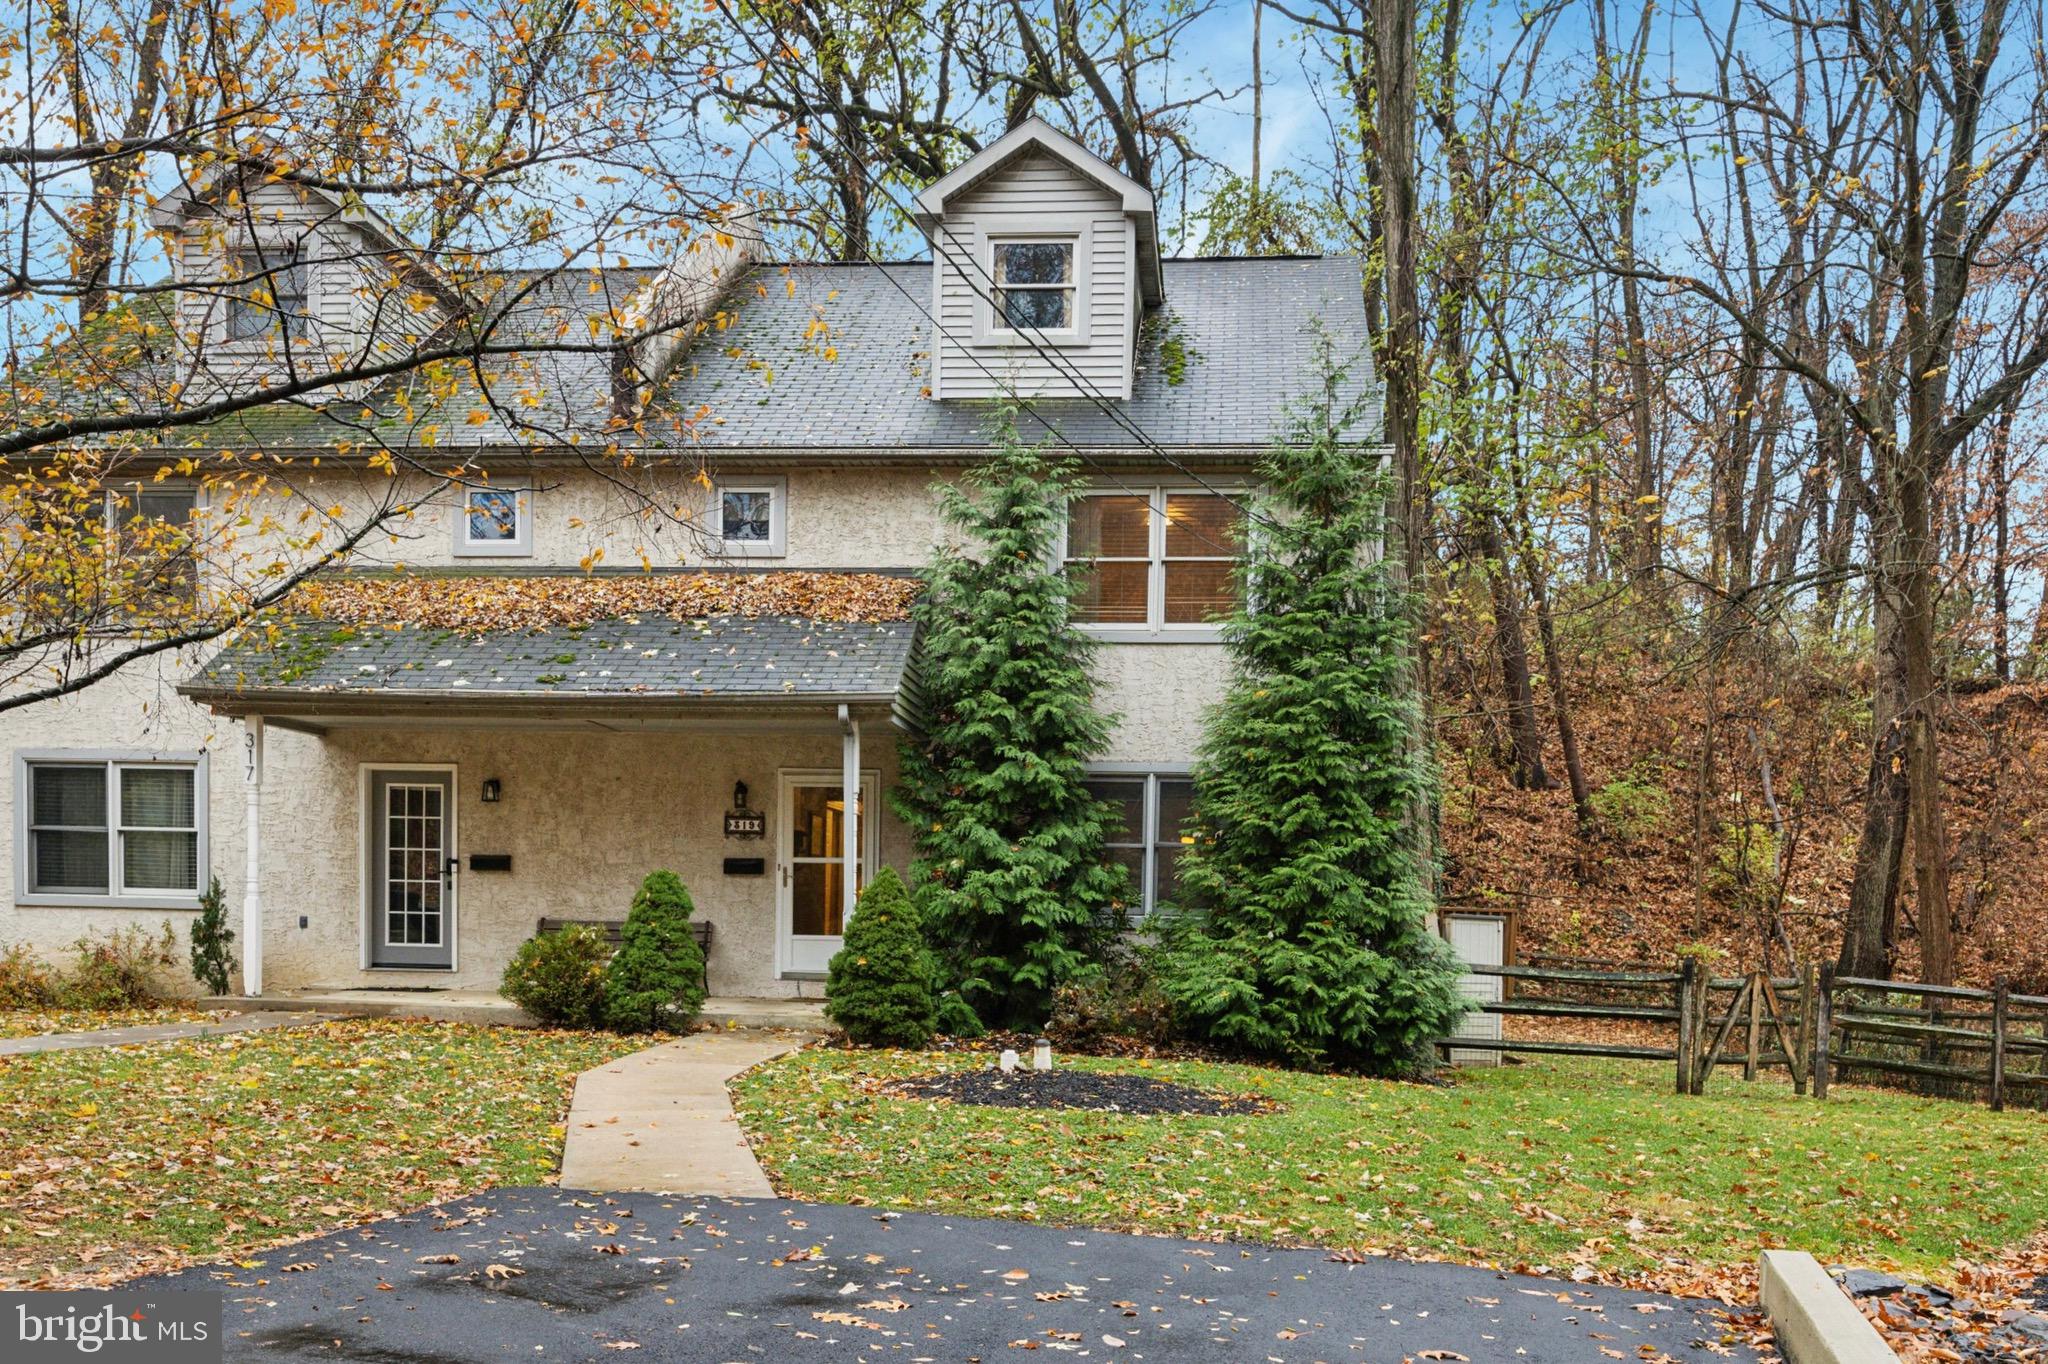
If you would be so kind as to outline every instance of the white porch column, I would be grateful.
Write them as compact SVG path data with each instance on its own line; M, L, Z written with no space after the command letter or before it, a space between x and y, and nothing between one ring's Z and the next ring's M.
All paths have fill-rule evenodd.
M242 922L243 993L248 996L259 996L263 990L263 913L261 897L261 849L260 831L265 739L264 718L260 715L252 715L246 718L245 746L246 750L245 779L246 814L245 823L246 862Z
M842 732L842 794L844 806L843 833L844 874L842 878L844 919L850 919L854 913L857 897L857 869L862 848L859 806L861 790L861 757L859 724L852 718L848 706L841 704L838 709Z

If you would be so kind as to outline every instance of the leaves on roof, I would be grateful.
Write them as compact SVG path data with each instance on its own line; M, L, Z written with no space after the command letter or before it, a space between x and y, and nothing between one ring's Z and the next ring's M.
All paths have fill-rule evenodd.
M782 571L767 573L654 573L632 576L445 577L433 576L325 579L302 585L286 603L286 612L351 625L434 628L472 635L586 626L602 620L646 615L688 620L725 616L783 616L842 623L882 623L906 620L922 585L916 579L873 573Z

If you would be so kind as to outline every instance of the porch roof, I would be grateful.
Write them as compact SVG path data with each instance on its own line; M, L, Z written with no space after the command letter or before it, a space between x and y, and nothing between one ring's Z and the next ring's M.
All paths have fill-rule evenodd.
M178 687L181 693L224 714L330 719L414 716L568 719L604 714L707 717L725 711L798 708L813 711L839 704L888 707L906 721L916 710L908 674L916 631L909 620L824 620L785 615L729 615L684 619L653 615L620 616L562 627L460 631L431 625L338 623L330 618L288 614L259 622Z

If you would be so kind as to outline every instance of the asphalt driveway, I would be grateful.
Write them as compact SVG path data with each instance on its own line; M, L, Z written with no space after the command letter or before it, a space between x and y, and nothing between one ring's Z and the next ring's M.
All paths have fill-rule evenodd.
M204 1266L131 1286L222 1290L229 1359L465 1364L475 1361L763 1361L808 1360L997 1361L1034 1349L1101 1361L1335 1361L1470 1360L1471 1364L1755 1359L1721 1342L1725 1327L1705 1304L1453 1266L1390 1261L1336 1262L1322 1254L764 1199L720 1201L509 1188L266 1253L254 1268Z

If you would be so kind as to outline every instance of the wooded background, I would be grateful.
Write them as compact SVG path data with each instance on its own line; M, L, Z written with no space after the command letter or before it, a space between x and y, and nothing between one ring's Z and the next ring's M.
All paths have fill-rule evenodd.
M193 430L218 415L180 391L136 393L122 422L80 411L48 359L102 380L151 337L141 310L166 284L167 243L147 215L155 198L231 170L373 203L476 301L470 324L409 357L424 372L464 364L516 396L489 337L508 269L667 260L744 212L765 223L779 255L854 261L918 252L909 195L1020 120L1041 113L1156 190L1167 249L1187 253L1357 252L1372 334L1334 342L1370 353L1381 374L1419 642L1414 664L1441 773L1441 892L1453 902L1521 909L1525 944L1641 958L1699 939L1770 972L1829 957L1851 974L2048 984L2048 875L2035 845L2048 617L2040 521L2048 102L2042 3L1570 0L1511 11L1453 0L1061 0L654 2L363 0L346 6L144 0L32 0L0 42L0 291L9 343L0 594L46 607L0 632L8 704L73 689L164 646L211 638L407 513L397 497L342 525L315 507L290 554L238 549L231 515L193 536L129 532L147 551L108 577L88 530L119 460L144 447L234 499L291 485L292 469L259 454L224 463ZM238 564L219 597L163 615L160 561L200 552ZM344 362L247 400L331 406L368 362ZM620 516L676 517L673 497L621 476ZM407 447L379 452L395 467L460 481L471 471ZM642 413L625 413L593 465L626 468ZM558 346L625 345L629 319Z

